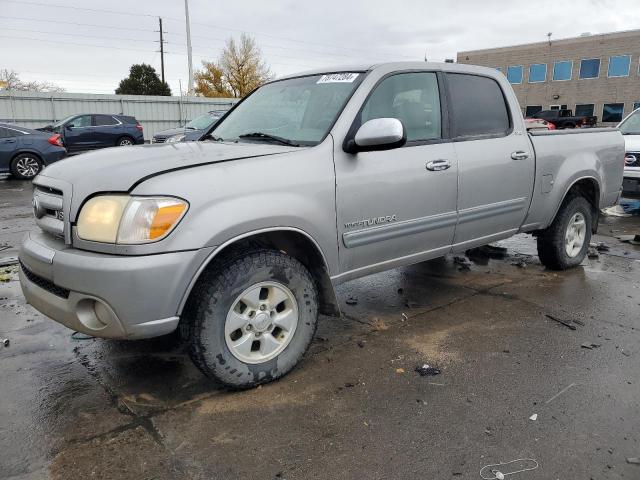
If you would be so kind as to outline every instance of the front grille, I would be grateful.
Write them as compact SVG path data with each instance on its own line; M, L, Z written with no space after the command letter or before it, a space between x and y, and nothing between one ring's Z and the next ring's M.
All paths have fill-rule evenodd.
M625 167L640 167L640 153L628 152L630 153L626 153L625 158Z
M24 274L31 282L35 284L39 287L61 298L67 299L69 297L70 291L67 289L60 287L56 285L52 282L38 275L31 271L20 261L19 263L22 270Z
M39 185L34 189L33 204L34 214L37 225L44 231L59 237L64 237L64 221L63 198L63 192L53 188Z

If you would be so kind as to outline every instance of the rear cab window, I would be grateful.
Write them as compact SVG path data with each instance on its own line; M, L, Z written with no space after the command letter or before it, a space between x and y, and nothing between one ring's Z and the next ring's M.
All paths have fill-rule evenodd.
M454 139L488 138L506 136L510 133L512 126L509 108L502 90L497 81L492 78L469 74L447 73L448 90L451 102L450 114L452 118Z

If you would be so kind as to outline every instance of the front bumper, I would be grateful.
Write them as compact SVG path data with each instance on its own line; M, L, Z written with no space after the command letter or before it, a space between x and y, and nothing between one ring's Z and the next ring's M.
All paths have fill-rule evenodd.
M640 197L640 171L636 170L633 171L625 170L623 178L623 196Z
M31 232L23 244L19 256L21 266L19 274L21 286L28 303L47 316L71 329L90 335L103 338L134 339L155 337L172 332L178 325L180 304L191 281L211 249L205 249L145 256L125 256L94 253L68 247L62 241L43 233Z

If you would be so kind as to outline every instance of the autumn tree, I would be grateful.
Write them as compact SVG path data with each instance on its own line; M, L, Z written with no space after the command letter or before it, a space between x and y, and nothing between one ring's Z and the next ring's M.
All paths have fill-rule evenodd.
M203 62L203 70L195 73L196 85L196 93L204 96L225 97L243 97L272 78L273 76L269 68L263 59L261 50L255 40L246 34L241 34L239 41L229 38L217 62Z
M15 91L28 91L53 93L64 92L65 90L57 85L47 81L25 81L21 80L18 73L12 70L2 69L0 72L0 89Z
M171 91L169 86L166 82L162 82L152 65L144 64L135 64L131 66L129 76L120 81L119 87L115 91L116 94L129 95L148 95L171 96Z

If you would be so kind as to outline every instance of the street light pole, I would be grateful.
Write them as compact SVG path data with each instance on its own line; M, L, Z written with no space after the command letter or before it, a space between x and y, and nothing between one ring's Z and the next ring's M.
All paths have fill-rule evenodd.
M187 43L188 65L188 76L187 95L191 95L193 88L193 78L192 55L191 39L190 28L190 22L188 6L188 0L185 0L185 8L186 30Z

